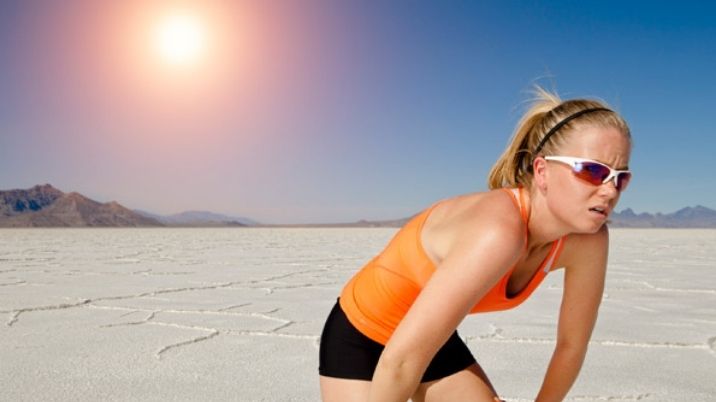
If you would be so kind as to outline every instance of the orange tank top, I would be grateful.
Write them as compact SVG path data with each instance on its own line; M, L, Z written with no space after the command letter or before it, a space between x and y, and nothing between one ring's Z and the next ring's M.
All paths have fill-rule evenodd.
M378 343L385 345L392 334L434 272L436 268L423 249L420 239L421 229L430 213L439 203L438 202L411 219L404 227L399 230L382 252L366 264L346 285L341 293L339 302L349 321L362 333ZM511 297L507 296L507 285L514 268L510 269L471 310L470 313L504 310L516 307L529 297L547 275L562 249L564 238L560 238L552 244L550 251L524 289L518 294ZM507 189L520 212L527 232L529 212L521 189Z

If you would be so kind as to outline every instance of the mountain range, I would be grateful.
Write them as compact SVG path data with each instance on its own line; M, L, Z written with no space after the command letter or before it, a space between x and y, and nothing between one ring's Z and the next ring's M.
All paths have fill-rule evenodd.
M230 216L206 211L190 211L169 215L161 215L139 210L134 210L137 214L147 217L155 219L165 225L170 226L255 226L260 224L253 220L247 218Z
M152 218L141 216L113 201L108 203L99 203L75 192L65 193L45 183L26 190L18 190L0 191L0 227L128 227L163 226L160 222Z
M160 227L164 226L199 227L300 227L400 227L408 221L410 217L392 220L378 221L361 220L356 222L328 224L273 225L265 225L245 217L234 217L206 211L189 211L167 216L136 210L131 210L114 201L102 203L90 199L76 192L65 193L45 183L26 190L12 190L0 191L0 227ZM683 208L675 212L667 214L636 213L630 209L612 213L610 219L610 227L645 228L716 228L716 211L703 206Z
M698 205L694 207L686 207L672 213L666 214L658 213L654 214L644 213L636 214L632 209L628 208L618 213L611 214L610 219L610 227L657 228L716 228L716 211L703 206Z
M151 227L174 226L246 226L257 223L245 218L240 218L199 211L192 211L174 215L164 216L141 211L131 210L114 201L106 203L97 202L75 192L65 193L48 184L43 184L24 190L0 191L0 227Z

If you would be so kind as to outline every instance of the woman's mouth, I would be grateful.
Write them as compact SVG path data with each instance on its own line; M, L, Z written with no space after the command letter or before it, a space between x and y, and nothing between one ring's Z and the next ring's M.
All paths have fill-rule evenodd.
M608 216L608 212L607 208L603 207L593 207L589 209L589 211L600 215L606 218Z

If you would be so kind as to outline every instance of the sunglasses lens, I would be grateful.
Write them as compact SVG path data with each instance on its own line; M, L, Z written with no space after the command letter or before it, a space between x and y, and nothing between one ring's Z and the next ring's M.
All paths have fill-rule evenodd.
M617 184L616 188L620 191L624 191L628 185L632 176L631 173L621 173L617 175Z
M610 172L609 168L603 165L595 163L589 162L583 162L575 164L574 169L574 173L577 177L590 183L596 185L601 185L605 179L609 176Z
M632 176L631 172L625 171L612 170L610 167L599 162L581 159L582 158L556 156L552 157L548 156L544 159L560 162L571 166L573 175L578 178L593 185L598 186L605 184L607 179L614 182L616 190L620 192L626 189Z

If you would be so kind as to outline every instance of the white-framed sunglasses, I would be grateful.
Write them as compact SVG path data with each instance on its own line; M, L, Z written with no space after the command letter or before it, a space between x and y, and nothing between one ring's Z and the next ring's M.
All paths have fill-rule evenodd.
M616 189L621 192L625 190L631 178L632 174L630 170L616 170L607 165L597 161L583 158L564 156L545 156L544 160L558 162L569 165L572 169L573 174L580 179L597 186L613 180Z

